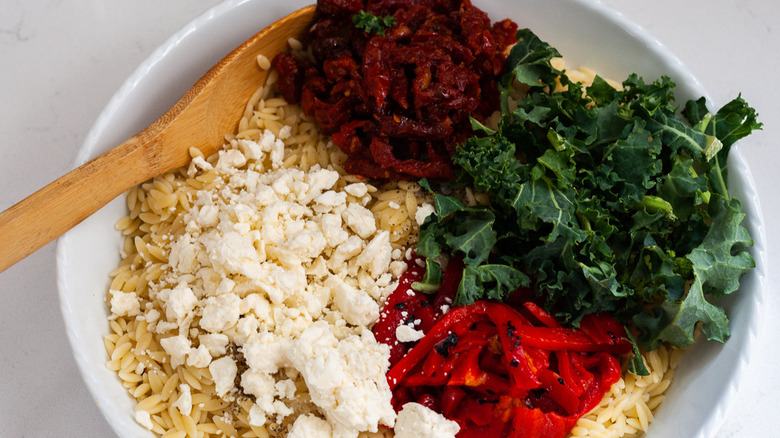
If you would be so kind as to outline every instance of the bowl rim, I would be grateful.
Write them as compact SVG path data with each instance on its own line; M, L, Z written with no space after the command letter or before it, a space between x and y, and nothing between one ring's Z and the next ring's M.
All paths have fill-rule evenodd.
M721 428L736 393L742 381L756 345L757 333L766 313L764 304L768 295L766 284L766 229L754 180L748 164L741 150L741 143L733 147L729 160L740 168L739 174L745 189L745 195L741 200L750 211L748 218L754 243L751 253L756 261L756 266L749 275L753 275L755 287L751 290L750 313L742 345L738 352L739 358L727 381L729 386L715 404L715 409L705 412L695 438L707 438L712 436ZM149 73L173 50L200 28L243 4L254 1L267 2L272 0L227 0L212 7L185 25L152 52L128 77L111 98L94 123L79 150L74 161L74 168L97 155L99 151L99 142L108 122ZM88 371L95 366L80 350L79 341L82 336L74 320L71 297L75 296L65 278L72 264L66 250L71 233L66 233L56 243L56 268L58 295L68 338L81 375L104 418L119 436L137 436L129 430L144 430L128 415L110 410L111 400L101 389L103 384ZM716 106L702 85L681 60L646 30L600 0L568 0L600 16L624 31L627 35L641 43L655 56L662 60L678 85L678 90L684 86L688 91L705 97L710 108Z
M241 5L253 0L225 0L202 13L187 23L170 36L136 67L112 96L91 127L74 160L72 168L78 167L101 153L99 140L108 122L150 72L167 57L170 52L175 50L200 28ZM69 294L70 287L65 278L71 263L66 250L72 232L69 231L56 240L55 256L58 296L70 346L80 374L101 414L116 435L125 438L137 437L139 433L152 437L152 433L141 426L127 413L123 414L108 408L113 400L101 389L104 384L88 371L95 365L80 348L79 341L82 336L77 325L73 323L75 318Z

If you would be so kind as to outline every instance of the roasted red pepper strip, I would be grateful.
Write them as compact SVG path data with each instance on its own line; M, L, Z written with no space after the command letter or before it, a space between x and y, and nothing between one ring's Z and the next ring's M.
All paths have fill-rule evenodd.
M566 385L572 389L577 397L581 396L594 382L594 377L592 373L588 372L583 365L579 355L575 354L571 354L567 351L555 351L558 365L558 369L562 379L566 382Z
M545 326L551 328L556 328L561 326L558 321L536 304L530 301L523 303L524 307Z
M457 324L468 326L483 318L485 311L483 307L484 302L478 302L471 306L465 307L460 307L450 311L432 328L426 336L399 361L390 370L387 374L387 378L391 389L395 388L404 377L433 350L436 344L443 340L451 333L450 328Z
M462 256L455 256L450 260L445 269L440 287L436 297L433 303L436 311L442 313L442 306L451 306L453 302L459 285L461 281L465 264Z
M480 359L481 349L473 348L463 353L459 358L458 362L452 372L447 384L448 385L475 387L483 385L488 382L488 373L481 369L479 362Z
M417 398L416 402L425 406L433 410L438 410L440 409L438 401L436 398L429 394L424 394Z
M585 322L591 336L579 330L562 328L543 310L532 303L522 306L527 317L505 304L486 302L478 302L470 306L455 308L443 317L387 374L389 385L394 391L394 406L400 408L402 401L410 399L407 391L426 391L437 400L443 414L461 425L460 437L506 436L563 438L579 417L597 405L604 393L621 375L619 363L612 354L617 351L625 353L630 352L620 340L624 334L617 330L623 327L606 315L594 315Z
M502 338L504 345L504 354L509 361L509 373L515 386L522 390L528 390L539 387L541 383L538 377L538 370L549 365L546 356L536 355L533 351L529 351L521 344L512 347L507 338Z
M620 379L621 373L620 365L616 358L606 353L597 353L596 357L599 359L599 365L593 374L601 375L601 379L595 379L592 385L587 388L581 397L581 403L579 411L580 415L583 415L597 406L602 399L605 392L616 382Z
M445 386L440 396L440 400L441 412L445 417L450 418L454 415L460 403L466 395L466 392L460 388L455 386Z
M396 332L397 327L405 323L408 319L427 297L411 289L411 284L423 278L425 269L412 261L408 265L407 271L401 277L395 290L388 298L373 329L374 335L377 341L390 346L390 365L394 365L407 352L407 346L397 341Z
M512 429L508 437L527 438L545 438L564 437L573 425L570 421L555 412L545 413L538 409L530 409L521 405L514 412L512 423Z
M599 343L580 331L560 327L556 328L525 326L519 326L514 332L524 345L551 351L562 351L562 350L583 352L608 351L617 354L623 354L631 351L630 345L614 344L609 342Z
M492 400L488 400L478 399L470 397L466 397L462 402L458 413L458 417L463 419L478 426L486 426L490 424L493 418L494 404L498 402L498 399Z
M400 325L419 320L419 324L415 324L415 328L425 333L429 331L443 314L443 306L451 304L461 279L464 265L462 259L457 257L452 259L446 268L442 283L437 294L433 296L413 290L411 286L414 282L422 280L425 270L421 262L423 258L415 256L408 263L407 271L402 275L396 288L384 304L380 317L373 329L373 333L378 341L390 346L391 352L390 361L391 367L406 353L409 347L397 341L396 330Z
M549 369L544 369L539 371L539 376L542 383L541 388L545 389L545 396L556 402L567 416L569 416L577 413L580 404L580 400L574 390L563 380L559 374Z
M625 327L610 316L606 314L588 314L583 317L580 323L580 330L586 334L596 342L602 345L608 344L614 346L615 350L619 351L619 354L624 354L623 350L630 350L632 346L626 334Z

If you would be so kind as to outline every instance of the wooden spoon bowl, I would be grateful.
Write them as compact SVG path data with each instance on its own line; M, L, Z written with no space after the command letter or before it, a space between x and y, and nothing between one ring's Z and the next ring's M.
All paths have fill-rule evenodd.
M189 148L196 147L208 156L216 151L224 143L224 135L235 131L248 99L265 82L268 72L258 68L257 57L263 55L270 59L286 49L289 38L301 39L313 22L315 5L296 11L272 24L247 40L215 65L203 76L159 119L120 145L66 174L0 214L0 273L6 269L72 228L128 189L153 177L185 165L190 161Z

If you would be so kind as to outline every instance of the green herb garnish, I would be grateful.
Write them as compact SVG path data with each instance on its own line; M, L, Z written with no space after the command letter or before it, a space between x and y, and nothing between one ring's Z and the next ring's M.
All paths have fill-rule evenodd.
M397 23L394 17L390 15L383 17L378 17L361 9L360 11L353 16L352 21L355 26L356 27L363 30L367 33L375 33L382 36L385 36L385 29L391 27Z

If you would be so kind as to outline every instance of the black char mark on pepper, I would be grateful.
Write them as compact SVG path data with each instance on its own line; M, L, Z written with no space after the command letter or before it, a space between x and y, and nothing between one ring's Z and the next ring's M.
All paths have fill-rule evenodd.
M457 345L458 339L457 333L452 332L443 340L434 346L435 349L438 354L446 358L449 354L449 349Z

